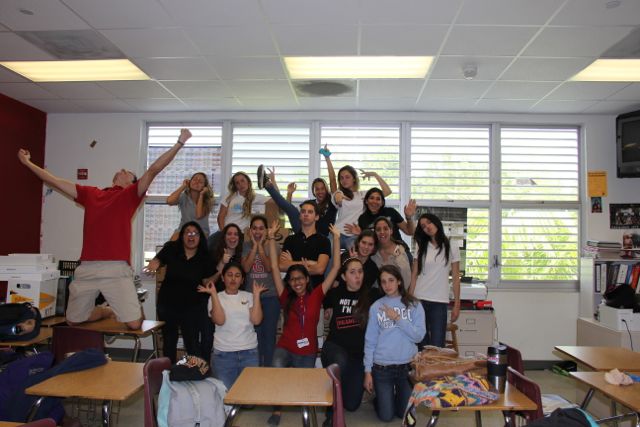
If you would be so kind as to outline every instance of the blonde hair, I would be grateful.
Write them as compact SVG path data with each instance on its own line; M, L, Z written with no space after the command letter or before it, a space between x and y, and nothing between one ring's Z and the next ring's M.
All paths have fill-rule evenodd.
M248 175L244 172L237 172L232 175L227 187L228 191L228 194L225 200L227 204L229 203L234 194L238 192L234 181L235 177L241 175L247 180L248 184L248 188L245 196L245 200L243 204L243 212L242 217L247 218L251 216L252 208L252 204L255 198L255 192L252 187L252 182Z
M197 175L203 175L205 182L205 187L207 190L203 196L203 204L206 217L212 211L214 203L214 195L213 190L209 182L207 175L203 172L196 172L191 176L190 181ZM190 196L190 185L185 189L185 193Z

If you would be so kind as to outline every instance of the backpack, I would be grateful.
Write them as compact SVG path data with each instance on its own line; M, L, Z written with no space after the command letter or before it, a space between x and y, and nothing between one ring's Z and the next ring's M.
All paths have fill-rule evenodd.
M598 425L593 418L586 412L579 408L559 408L554 411L548 416L536 420L527 425L531 427L597 427Z
M39 335L42 319L39 310L27 302L23 303L12 303L0 305L0 341L26 341L34 338ZM32 319L36 322L32 331L23 334L21 323Z
M166 370L163 373L163 382L158 397L158 406L157 417L158 427L217 427L225 424L226 414L223 402L223 398L227 390L223 383L219 380L211 377L196 381L170 381L170 371Z

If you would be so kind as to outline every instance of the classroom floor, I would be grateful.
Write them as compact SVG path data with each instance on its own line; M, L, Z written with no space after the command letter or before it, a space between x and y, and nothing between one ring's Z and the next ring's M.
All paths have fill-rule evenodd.
M526 374L540 385L543 394L557 394L571 401L576 402L575 380L555 374L548 371L527 371ZM401 423L399 419L389 423L380 422L377 418L372 403L364 403L356 413L346 413L346 422L349 427L399 426ZM142 426L144 417L142 391L122 405L120 412L118 426L124 427L135 426ZM270 408L256 407L250 410L242 410L238 416L234 425L239 427L260 426L267 426L266 421L270 414ZM442 427L463 426L475 426L473 412L453 413L441 413L438 425ZM284 410L281 420L280 426L285 427L301 426L301 420L300 411L295 409ZM503 426L503 419L500 413L484 413L482 419L484 427ZM420 408L418 412L418 425L426 425L429 412ZM324 414L318 411L318 423L320 426L324 418Z

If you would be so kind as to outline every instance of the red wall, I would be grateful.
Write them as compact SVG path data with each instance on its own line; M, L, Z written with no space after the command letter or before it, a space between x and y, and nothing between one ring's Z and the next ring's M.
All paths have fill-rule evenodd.
M0 209L0 255L11 253L39 253L40 246L42 182L17 160L17 152L20 147L31 151L31 161L43 167L46 129L46 113L0 94L0 178L2 205Z

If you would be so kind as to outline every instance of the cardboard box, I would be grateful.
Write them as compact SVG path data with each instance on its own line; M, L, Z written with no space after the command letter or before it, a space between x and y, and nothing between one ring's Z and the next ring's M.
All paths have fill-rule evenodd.
M56 303L59 273L58 271L29 274L0 275L0 280L7 280L8 288L7 302L14 303L29 302L38 307L43 318L54 316L56 311Z

